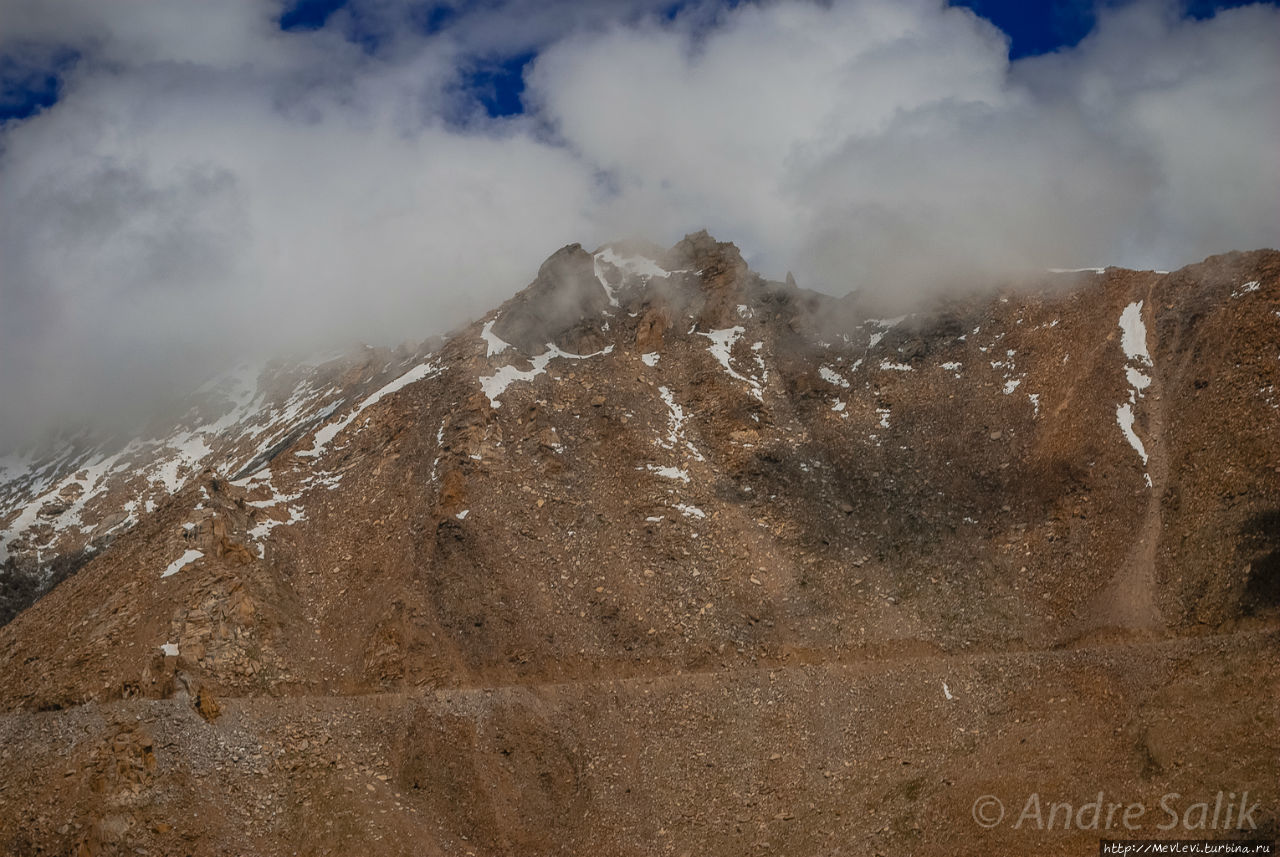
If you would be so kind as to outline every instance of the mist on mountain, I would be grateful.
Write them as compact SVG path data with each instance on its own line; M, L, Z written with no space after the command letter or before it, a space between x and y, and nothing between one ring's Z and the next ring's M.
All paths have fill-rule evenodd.
M665 246L701 226L734 238L755 270L837 296L853 290L894 303L1011 280L1048 267L1174 268L1216 252L1276 245L1280 222L1280 113L1266 109L1280 71L1280 10L1264 4L1223 11L1208 20L1184 19L1173 3L1137 2L1103 10L1093 33L1074 48L1010 62L1005 34L970 11L923 0L690 6L670 20L648 3L581 4L509 4L463 12L435 32L404 25L409 11L393 3L353 3L314 29L283 31L271 5L174 3L164 9L7 0L0 4L0 51L20 67L58 69L58 96L51 106L0 128L0 447L13 447L65 425L127 425L233 362L360 342L395 343L449 330L523 285L549 248L641 234ZM491 117L466 82L479 63L530 52L520 114Z

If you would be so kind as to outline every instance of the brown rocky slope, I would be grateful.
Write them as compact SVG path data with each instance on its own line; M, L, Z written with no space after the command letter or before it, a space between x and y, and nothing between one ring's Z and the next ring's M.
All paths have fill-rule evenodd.
M665 252L631 245L558 251L524 293L443 343L355 373L308 423L282 409L270 427L285 443L215 456L0 632L0 844L13 853L156 853L1070 854L1096 852L1098 831L1013 829L1028 794L1081 805L1097 795L1151 806L1144 831L1155 834L1161 796L1251 792L1261 826L1276 825L1280 449L1280 252L1218 256L1176 272L1075 272L952 300L899 319L867 319L861 305L758 278L732 247L698 233ZM971 804L986 793L1005 799L1014 815L990 830L974 822Z

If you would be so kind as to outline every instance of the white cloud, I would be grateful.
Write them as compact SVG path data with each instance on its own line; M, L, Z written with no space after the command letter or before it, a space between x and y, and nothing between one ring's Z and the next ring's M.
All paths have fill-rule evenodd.
M638 213L650 224L696 220L745 244L767 270L801 272L804 283L839 292L854 286L916 290L1027 268L1088 264L1177 265L1226 249L1274 244L1280 222L1280 168L1269 143L1280 130L1280 114L1267 108L1269 91L1280 78L1280 48L1273 38L1280 15L1272 6L1237 9L1205 22L1179 21L1162 4L1142 4L1103 16L1099 32L1074 50L1009 65L1002 35L967 10L920 2L780 4L744 8L697 44L677 29L650 26L564 40L540 57L532 77L539 103L585 160L610 172L622 193L612 208L619 226Z
M180 389L227 353L327 345L335 341L420 339L485 309L528 281L542 258L564 243L641 233L663 242L702 226L741 245L766 275L794 269L804 285L840 293L853 286L907 293L1026 268L1118 264L1171 267L1220 251L1276 244L1280 225L1280 115L1270 106L1280 73L1280 11L1267 5L1232 10L1207 21L1180 21L1164 3L1142 2L1103 14L1096 32L1075 49L1009 65L1003 35L972 13L930 0L765 3L728 10L703 2L669 22L653 16L657 1L491 3L429 36L408 26L409 7L387 0L365 0L316 31L284 33L275 25L279 7L255 2L102 5L92 0L0 0L0 51L38 57L56 45L80 52L55 107L0 132L0 441L46 421L139 407L154 389ZM529 74L529 116L490 121L460 85L462 71L493 54L540 48ZM370 33L363 48L343 36Z

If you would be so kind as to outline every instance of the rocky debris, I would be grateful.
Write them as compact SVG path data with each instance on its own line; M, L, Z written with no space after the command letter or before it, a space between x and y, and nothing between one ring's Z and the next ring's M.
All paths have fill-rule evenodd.
M864 318L850 302L767 281L746 270L737 249L701 233L645 264L600 262L573 246L498 314L490 332L530 351L493 350L479 321L434 348L430 374L382 357L348 364L350 388L278 418L226 462L271 461L232 482L201 464L151 508L143 507L77 571L0 631L0 830L27 831L3 851L69 851L101 821L93 848L199 853L197 845L266 854L362 849L370 853L769 853L822 854L857 842L860 852L992 853L967 819L973 796L1050 777L1065 788L1088 769L1118 793L1166 786L1174 776L1219 783L1227 758L1250 788L1269 779L1277 710L1257 688L1274 677L1276 456L1275 327L1280 305L1280 253L1220 257L1169 275L1113 269L1066 284L1050 276L1017 292L976 294L899 318ZM111 802L90 789L44 789L30 772L108 738L106 716L147 724L157 763L135 800ZM57 518L36 514L64 489L37 491L13 561L29 562L99 484L78 460L57 477L85 488ZM1140 301L1149 359L1143 396L1135 396L1120 318ZM1111 591L1154 604L1160 623L1137 628L1106 606ZM1150 460L1139 458L1116 417L1123 402ZM1189 756L1174 734L1237 749ZM480 383L511 367L497 407ZM369 408L341 409L392 384ZM563 315L536 305L566 296ZM1026 852L1059 845L1015 840Z
M210 724L173 701L134 699L0 721L0 848L6 853L174 853L467 853L475 854L652 853L655 842L674 853L739 854L785 847L794 855L832 854L855 842L860 853L985 854L998 847L1065 857L1096 846L1097 830L1027 830L1005 825L990 833L972 825L972 805L980 795L997 794L1011 813L1032 793L1074 803L1133 791L1154 824L1166 821L1158 800L1177 791L1180 810L1201 799L1212 804L1221 783L1214 759L1231 758L1233 788L1250 791L1259 808L1251 819L1265 836L1275 821L1275 707L1258 708L1254 693L1233 675L1246 664L1257 682L1275 682L1278 670L1274 632L1005 654L901 652L878 659L589 680L572 684L484 687L340 696L258 696L225 700L223 717Z
M574 834L588 805L579 770L582 762L574 757L562 724L549 722L538 708L517 700L494 707L480 716L422 708L410 711L408 726L395 754L400 758L390 779L412 801L434 817L447 817L468 840L498 852L551 853Z

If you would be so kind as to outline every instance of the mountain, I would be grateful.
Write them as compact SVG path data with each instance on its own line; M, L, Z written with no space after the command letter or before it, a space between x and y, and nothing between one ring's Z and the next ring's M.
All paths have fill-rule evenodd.
M180 424L125 441L73 440L54 452L7 459L0 488L0 537L9 621L0 632L0 843L12 854L561 854L1077 854L1097 845L1099 829L1042 829L1023 818L1032 798L1082 807L1098 798L1147 808L1136 830L1165 837L1162 796L1180 812L1226 791L1261 805L1235 821L1276 835L1280 600L1280 252L1229 253L1171 273L1109 269L1061 272L934 302L902 317L878 318L865 297L836 298L756 276L734 246L698 232L668 249L621 241L591 253L574 244L551 255L528 287L477 323L422 347L246 370L203 387ZM989 822L987 794L1003 800L1008 817Z
M25 451L0 457L0 625L7 621L78 568L185 485L209 463L233 478L250 474L336 412L346 411L419 360L431 342L416 349L367 349L357 354L332 355L317 361L242 366L210 381L193 394L175 425L156 418L136 439L82 432Z

